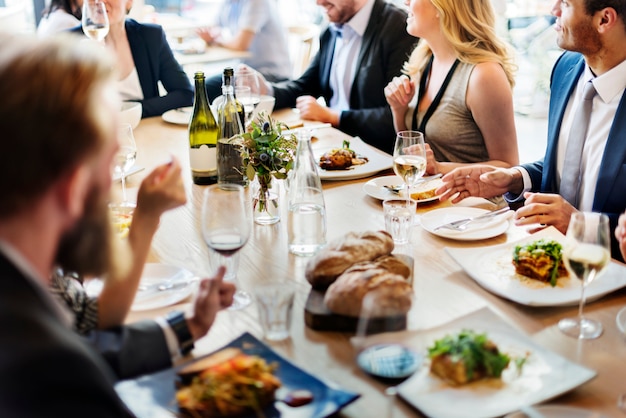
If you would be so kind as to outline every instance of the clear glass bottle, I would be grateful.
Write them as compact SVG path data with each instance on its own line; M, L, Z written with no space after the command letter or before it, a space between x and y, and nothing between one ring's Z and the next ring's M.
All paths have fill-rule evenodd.
M235 99L234 92L234 87L232 86L233 72L233 68L225 68L223 75L223 83L222 88L223 100L218 107L218 121L220 133L217 148L217 159L218 183L233 183L243 185L247 185L247 178L244 174L242 160L239 147L232 142L237 136L243 133L243 126L240 119L243 114L243 106Z
M316 162L312 151L310 131L301 129L298 134L298 142L294 167L289 180L288 201L288 233L289 251L294 254L304 256L313 255L321 248L326 245L326 213L323 192Z
M197 71L194 76L195 84L195 92L194 107L188 130L190 147L189 153L192 178L195 184L205 185L217 182L217 170L216 151L219 129L209 105L205 87L205 76L203 72Z

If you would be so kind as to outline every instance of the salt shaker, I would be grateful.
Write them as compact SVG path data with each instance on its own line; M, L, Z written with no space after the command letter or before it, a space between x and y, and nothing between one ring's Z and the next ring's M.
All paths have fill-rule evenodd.
M288 200L288 233L289 251L294 254L304 256L313 255L326 244L326 212L322 188L316 162L311 147L311 135L309 130L301 129L298 133L298 140L295 163L289 183Z

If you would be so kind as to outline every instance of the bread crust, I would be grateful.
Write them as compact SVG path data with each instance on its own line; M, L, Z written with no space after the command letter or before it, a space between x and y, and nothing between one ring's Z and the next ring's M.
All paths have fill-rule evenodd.
M359 233L352 232L339 239L333 241L310 260L306 267L305 276L314 289L324 290L344 272L356 263L373 260L384 255L388 255L394 250L394 244L391 236L386 231L368 231Z

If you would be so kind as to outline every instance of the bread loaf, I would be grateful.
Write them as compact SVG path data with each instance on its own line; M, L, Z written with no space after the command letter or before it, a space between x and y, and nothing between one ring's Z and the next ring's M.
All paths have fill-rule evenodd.
M393 240L387 232L383 231L369 231L360 233L350 232L343 237L332 242L309 261L306 267L305 276L315 289L325 289L341 274L356 263L373 260L381 256L390 254L394 248Z
M334 313L347 316L358 317L362 315L362 304L366 295L372 298L367 314L373 318L400 316L406 314L411 307L412 293L412 287L405 278L400 275L392 273L380 268L362 270L358 267L347 271L337 278L335 282L330 285L325 294L324 301L327 307Z

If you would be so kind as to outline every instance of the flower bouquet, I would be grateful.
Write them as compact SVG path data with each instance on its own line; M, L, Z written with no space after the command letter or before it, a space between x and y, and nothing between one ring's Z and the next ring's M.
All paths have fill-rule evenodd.
M286 179L289 171L293 168L297 144L297 140L294 134L283 135L282 131L288 128L283 122L273 120L268 114L260 113L256 121L252 121L250 131L240 135L239 140L244 172L247 178L251 181L256 180L256 190L253 189L253 210L255 222L262 224L272 224L278 222L280 218L278 207L278 193L273 191L273 179Z

